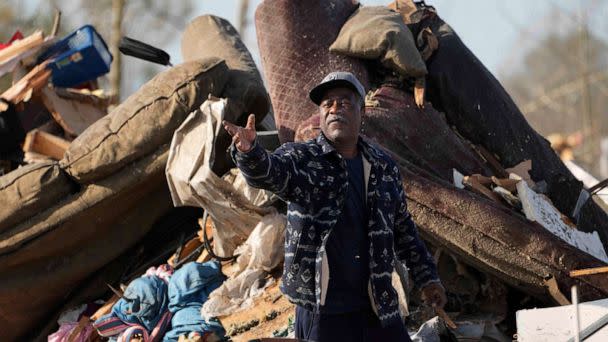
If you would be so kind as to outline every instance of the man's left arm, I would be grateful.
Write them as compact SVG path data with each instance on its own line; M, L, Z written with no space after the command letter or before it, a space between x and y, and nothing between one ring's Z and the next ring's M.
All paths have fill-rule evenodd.
M398 205L396 211L394 232L395 238L395 251L399 260L404 261L410 270L415 285L421 289L423 300L429 304L441 307L445 306L446 300L445 291L440 281L435 263L433 259L419 235L415 224L407 208L405 193L403 189L401 177L397 170Z

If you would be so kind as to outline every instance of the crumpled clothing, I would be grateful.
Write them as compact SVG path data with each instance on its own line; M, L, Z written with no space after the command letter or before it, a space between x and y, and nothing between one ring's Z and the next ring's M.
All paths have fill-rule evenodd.
M113 307L111 313L106 315L95 321L94 326L99 332L101 336L108 337L118 335L119 340L125 336L132 335L136 333L143 335L145 341L154 341L156 337L162 336L171 319L171 314L168 310L168 298L167 293L168 287L166 282L158 276L145 276L145 275L132 281L126 289L121 299L119 299Z
M164 312L167 310L168 303L167 292L167 285L161 278L154 276L149 277L145 276L133 280L126 289L121 299L112 307L112 313L122 321L128 323L141 325L150 331L156 326Z
M193 303L198 304L202 304L207 300L210 293L221 285L226 278L221 272L219 262L214 260L203 263L193 262L185 264L175 272L168 285L169 309L173 313Z
M48 342L66 342L70 336L73 331L79 324L78 322L68 322L66 323L62 323L59 328L56 332L48 336ZM92 324L87 324L76 336L73 342L87 342L94 331Z
M157 267L152 267L148 268L148 269L144 275L149 277L152 276L156 276L160 278L167 283L168 283L170 279L174 272L174 270L172 266L168 264L164 264Z
M206 320L201 317L200 311L203 305L199 303L195 305L191 305L180 310L174 313L171 322L171 330L166 333L162 342L176 341L182 335L186 335L192 332L197 332L203 334L214 333L221 338L225 335L225 331L218 319L214 318Z
M169 310L173 315L171 323L171 329L165 336L163 341L174 341L178 339L180 335L186 335L192 332L198 332L203 333L212 332L220 336L224 336L225 332L220 322L215 319L204 320L201 316L200 311L204 302L208 299L210 293L221 285L226 278L221 272L219 262L215 261L210 261L203 263L191 262L184 265L174 273L170 280L168 288L169 304Z

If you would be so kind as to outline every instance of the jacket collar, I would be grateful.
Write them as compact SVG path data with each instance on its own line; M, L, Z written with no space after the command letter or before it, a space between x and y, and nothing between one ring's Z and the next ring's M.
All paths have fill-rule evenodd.
M372 163L378 159L378 154L375 148L369 143L359 134L357 145L360 152L366 159ZM327 138L322 131L320 132L316 139L316 143L321 147L322 153L324 155L332 153L337 153L335 148Z

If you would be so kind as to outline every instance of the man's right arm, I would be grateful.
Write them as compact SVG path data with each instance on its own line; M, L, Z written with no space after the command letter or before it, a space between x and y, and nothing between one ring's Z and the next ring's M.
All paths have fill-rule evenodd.
M240 152L233 144L230 152L233 160L242 173L248 184L253 187L267 190L272 192L285 200L290 200L291 190L290 184L294 178L295 174L294 166L295 162L294 157L294 150L291 144L285 144L280 147L274 152L270 153L263 149L256 140L250 150L246 152Z

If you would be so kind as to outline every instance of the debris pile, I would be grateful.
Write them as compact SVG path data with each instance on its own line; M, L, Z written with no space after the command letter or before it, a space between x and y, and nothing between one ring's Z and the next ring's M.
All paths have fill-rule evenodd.
M608 281L599 274L571 275L571 271L602 266L608 262L608 214L599 206L593 189L587 192L542 137L531 128L499 82L489 73L431 6L406 0L398 0L385 7L367 7L350 0L264 0L256 10L255 19L267 90L247 48L230 22L208 14L194 19L186 28L181 41L184 63L166 69L113 109L110 98L99 89L95 79L108 71L112 57L94 27L84 26L61 40L38 32L24 38L18 34L0 50L0 75L12 72L14 84L0 94L0 168L0 325L6 340L96 341L106 338L195 341L238 340L290 335L295 307L278 291L284 254L285 204L273 194L249 187L226 153L232 139L221 127L222 119L242 125L250 112L256 114L260 143L271 151L281 142L310 139L319 133L317 110L307 96L308 90L332 70L355 72L368 91L361 133L389 152L400 165L409 207L423 237L431 247L449 298L444 314L422 304L416 290L409 285L406 266L398 265L392 281L400 294L401 309L410 330L425 338L437 331L460 338L507 340L515 332L514 311L536 305L569 304L563 293L576 284L583 300L596 300L608 296ZM138 45L130 39L131 52Z

